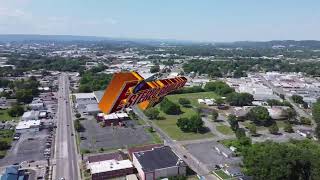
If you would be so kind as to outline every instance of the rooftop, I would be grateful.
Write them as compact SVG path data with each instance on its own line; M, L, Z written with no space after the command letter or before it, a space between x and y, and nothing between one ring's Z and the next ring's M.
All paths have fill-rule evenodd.
M107 154L102 154L91 156L88 157L88 162L90 163L102 161L108 160L112 160L112 159L120 161L121 160L127 159L126 155L123 152L119 151L120 152L116 152Z
M22 121L17 124L16 129L16 130L27 129L28 129L34 126L40 126L40 120L32 120L28 121Z
M88 163L87 168L90 169L92 175L93 174L104 172L113 171L123 169L133 168L132 162L129 160L124 160L118 161L114 159L110 160L108 160L96 162Z
M171 148L167 146L164 146L160 147L156 147L150 150L137 152L133 153L134 155L137 159L142 167L145 171L152 171L156 169L160 169L179 165L180 162L184 162L171 150Z

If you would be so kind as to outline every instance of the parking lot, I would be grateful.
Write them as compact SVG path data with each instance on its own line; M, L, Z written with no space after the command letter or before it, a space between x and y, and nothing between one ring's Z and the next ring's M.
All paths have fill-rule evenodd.
M187 150L203 164L207 166L209 170L214 170L215 165L221 164L236 165L240 164L241 162L241 158L239 157L235 157L227 158L221 154L219 154L215 149L215 145L218 143L214 141L209 141L211 142L200 143L190 144L185 146Z
M143 130L145 129L141 126L127 127L102 127L94 120L82 120L81 123L85 129L85 131L80 133L81 138L82 137L80 145L81 149L97 150L100 148L112 149L117 148L125 148L129 146L138 145L149 143L153 140L151 136Z
M43 131L37 132L23 133L20 137L20 139L13 142L10 151L9 149L5 158L1 159L0 160L0 166L5 166L17 163L20 163L24 161L34 161L45 160L44 152L46 148L46 146L47 140L50 134L48 130L44 129ZM50 154L52 150L50 148Z

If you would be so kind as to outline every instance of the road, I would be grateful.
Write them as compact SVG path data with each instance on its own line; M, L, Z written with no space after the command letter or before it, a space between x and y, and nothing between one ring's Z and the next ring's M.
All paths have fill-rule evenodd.
M286 91L285 93L281 88L276 87L261 75L260 74L260 79L262 80L264 84L270 88L277 94L283 94L285 96L285 100L286 100L291 103L294 109L297 113L299 117L305 117L311 119L313 122L313 120L312 116L296 105L290 97L286 95ZM315 122L311 123L313 124L313 128L315 128L316 124Z
M71 116L71 109L69 99L69 80L67 74L62 73L59 79L58 103L57 122L56 140L55 153L55 157L56 163L54 167L53 179L57 179L64 178L67 180L80 180L80 172L78 162L78 158L75 140L75 136L71 135L76 133L74 133L73 122Z
M188 158L183 158L183 159L189 166L192 169L199 175L200 175L206 178L204 179L211 180L215 180L217 179L214 175L210 174L210 172L206 166L198 161L195 157L188 152L180 143L176 141L171 139L166 133L155 124L149 122L147 117L144 114L138 107L134 107L133 110L135 114L145 121L148 125L152 126L155 131L159 134L164 141L165 142L164 144L172 148L173 151L181 158L185 156Z

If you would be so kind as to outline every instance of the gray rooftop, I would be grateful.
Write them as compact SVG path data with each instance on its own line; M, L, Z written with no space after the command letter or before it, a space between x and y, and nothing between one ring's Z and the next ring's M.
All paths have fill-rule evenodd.
M157 169L176 166L179 165L179 161L180 161L179 157L172 151L170 147L166 146L161 146L163 147L156 147L151 150L137 152L133 153L141 165L144 170L148 172Z

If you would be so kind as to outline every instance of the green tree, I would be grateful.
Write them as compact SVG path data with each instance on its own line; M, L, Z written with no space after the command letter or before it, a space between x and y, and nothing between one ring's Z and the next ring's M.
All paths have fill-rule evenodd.
M76 119L74 122L74 127L77 132L78 132L82 131L83 128L81 124L79 119Z
M183 98L179 98L178 102L180 102L178 103L185 107L189 107L191 103L189 99Z
M269 129L268 127L270 133L273 134L277 134L279 131L279 129L276 123L273 123L270 127L269 125Z
M174 103L173 102L166 98L164 98L160 104L160 110L161 110L165 113L171 115L177 115L181 113L181 111L180 106Z
M13 107L8 110L8 114L12 117L15 117L22 116L24 112L24 110L23 106L18 105L14 105Z
M231 115L228 116L228 121L232 130L235 131L240 128L239 127L238 121L236 116L231 114Z
M249 130L252 135L256 135L257 131L257 128L255 124L249 124L248 127Z
M289 121L294 120L297 114L295 110L292 108L287 109L286 111L288 118Z
M251 105L253 100L254 100L253 95L252 95L248 93L239 93L233 92L228 95L226 100L231 104L229 105L236 106L242 106Z
M81 116L81 114L80 113L76 113L75 116L76 118L80 118Z
M217 111L215 110L214 109L211 113L212 119L214 121L216 121L219 115Z
M145 114L148 118L152 120L157 119L158 119L160 113L159 110L153 107L150 108L149 107L146 111L145 109Z
M299 180L320 179L320 157L320 147L317 143L310 141L304 140L306 141L291 141L287 143L278 143L270 141L259 143L252 144L250 148L248 148L242 153L243 157L243 167L247 175L254 176L255 179L286 180Z
M160 71L160 66L158 65L154 65L156 66L152 66L150 69L150 73L156 73Z
M289 133L293 133L294 131L292 125L288 122L286 122L284 127L284 131Z
M224 82L222 81L216 81L214 82L210 82L206 83L205 88L204 86L205 91L212 91L220 95L226 95L230 93L234 92L234 89L232 88Z
M292 95L291 98L295 103L299 104L303 104L304 102L303 97L298 95Z
M186 132L190 131L190 128L191 124L189 119L185 117L182 117L177 120L177 125L182 131Z
M300 120L301 124L307 125L311 125L312 123L311 119L305 117L301 117Z
M244 129L242 128L238 128L235 132L237 139L239 140L243 138L246 138L246 134Z
M249 111L248 116L249 119L257 124L266 124L270 122L271 118L267 109L267 108L260 106L256 106L258 107L254 107Z

